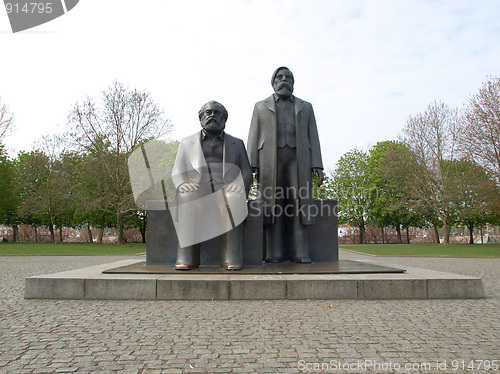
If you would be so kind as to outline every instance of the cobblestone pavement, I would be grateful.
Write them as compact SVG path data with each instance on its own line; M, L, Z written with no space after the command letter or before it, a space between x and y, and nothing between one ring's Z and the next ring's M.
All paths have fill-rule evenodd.
M97 301L27 300L23 298L25 277L117 261L127 257L0 257L0 373L7 373L248 373L335 373L374 372L427 373L496 372L500 370L485 370L492 360L500 360L500 259L463 259L389 258L362 256L342 250L341 258L360 258L402 266L413 266L483 277L488 298L484 300L354 301L325 300L321 301ZM364 360L372 360L373 366L364 366ZM466 368L474 364L475 370Z

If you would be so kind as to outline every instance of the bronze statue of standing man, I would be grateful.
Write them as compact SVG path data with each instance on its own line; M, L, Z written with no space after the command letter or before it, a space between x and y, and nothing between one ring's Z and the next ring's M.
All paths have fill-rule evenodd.
M319 138L312 104L293 96L294 76L287 67L279 67L272 75L271 83L275 93L266 99L255 104L247 145L250 165L258 180L258 198L263 206L265 239L265 261L271 263L281 262L289 260L300 263L310 263L308 243L308 226L314 224L316 210L312 209L313 202L313 175L318 175L318 185L321 185L323 178L323 169Z

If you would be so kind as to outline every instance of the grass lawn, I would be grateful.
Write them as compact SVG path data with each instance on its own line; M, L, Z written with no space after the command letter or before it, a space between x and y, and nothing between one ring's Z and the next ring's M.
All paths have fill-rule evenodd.
M0 256L3 255L131 255L146 252L146 244L140 243L129 243L124 245L120 245L112 243L106 243L102 244L96 243L46 243L35 243L31 242L13 243L0 242Z
M500 258L500 243L482 244L476 244L472 245L466 244L451 244L445 245L441 244L430 243L426 244L369 244L365 245L357 244L339 244L339 247L350 250L380 256L404 256L427 257L475 257Z

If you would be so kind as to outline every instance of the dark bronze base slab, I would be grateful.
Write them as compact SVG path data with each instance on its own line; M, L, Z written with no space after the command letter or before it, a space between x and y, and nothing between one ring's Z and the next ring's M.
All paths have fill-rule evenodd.
M175 270L171 265L146 265L146 262L129 265L103 271L103 273L110 274L235 274L233 275L242 274L363 274L386 273L404 273L405 270L391 267L350 260L340 260L338 261L304 264L289 262L282 263L244 266L243 270L237 271L228 271L216 265L203 265L198 268L187 271L181 271Z

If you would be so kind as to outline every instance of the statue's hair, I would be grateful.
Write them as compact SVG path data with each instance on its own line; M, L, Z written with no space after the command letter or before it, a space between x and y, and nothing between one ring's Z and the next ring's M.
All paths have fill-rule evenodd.
M271 85L274 85L274 81L276 77L278 72L282 69L286 69L289 70L292 76L292 83L294 83L294 79L293 74L290 69L284 66L280 66L282 67L278 67L273 73L271 80Z
M212 100L202 106L198 113L199 119L201 120L202 115L206 108L209 104L215 104L219 106L220 107L223 114L224 120L227 121L228 117L228 113L225 107L220 103L216 101Z

